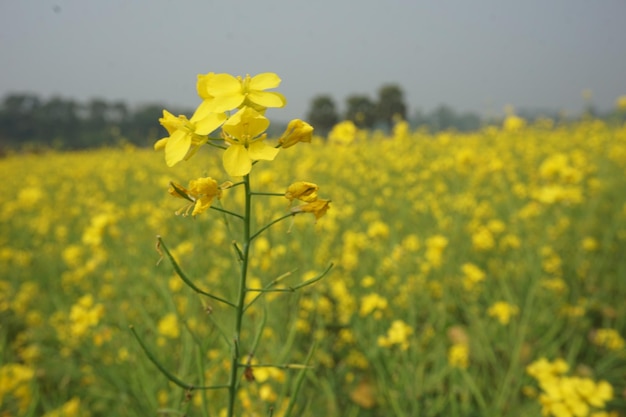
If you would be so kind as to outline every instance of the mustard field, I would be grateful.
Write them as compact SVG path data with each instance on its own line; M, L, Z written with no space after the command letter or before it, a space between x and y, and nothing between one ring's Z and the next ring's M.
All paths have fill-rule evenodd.
M250 291L240 345L244 355L254 346L238 386L238 416L626 416L626 128L594 120L559 124L544 120L529 124L511 115L502 126L491 126L473 134L416 132L400 121L391 134L353 130L354 126L339 125L330 136L280 151L272 162L257 161L249 176L255 199L253 229L291 212L290 200L279 196L295 181L313 181L330 204L328 212L290 216L252 240L247 287L274 291ZM227 182L220 157L203 147L195 158L168 169L160 152L129 147L79 152L9 155L0 160L1 196L0 203L0 416L226 416L226 392L220 389L183 389L158 367L194 387L227 384L233 318L228 305L191 289L175 270L179 268L196 287L229 301L234 296L239 257L235 243L239 222L222 210L237 211L245 204L236 188L226 189L198 216L183 216L186 201L168 194L170 182L186 185L189 178L208 176Z

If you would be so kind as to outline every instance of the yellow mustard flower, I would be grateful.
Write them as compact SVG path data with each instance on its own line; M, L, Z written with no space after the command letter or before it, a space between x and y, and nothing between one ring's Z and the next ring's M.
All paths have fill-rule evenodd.
M255 110L249 107L245 107L230 118L223 126L224 138L230 145L223 154L223 161L224 167L229 175L234 176L242 176L246 175L251 171L252 165L252 161L261 160L273 160L277 154L279 150L268 145L263 141L266 137L265 131L269 125L269 120Z
M278 141L282 148L288 148L300 142L310 143L311 141L314 129L311 125L299 119L295 119L290 121L285 131Z
M159 321L157 326L158 332L160 335L173 339L179 338L180 331L176 314L172 313L169 313L162 317Z
M346 120L338 123L333 127L328 136L329 141L340 144L346 145L352 143L355 139L357 132L357 128L355 124L350 120Z
M285 197L291 202L296 199L307 202L312 202L316 200L318 195L317 192L319 188L316 184L304 181L299 181L290 185L285 193Z
M202 145L207 142L209 134L218 128L226 119L225 113L208 113L203 118L197 110L190 120L184 115L175 116L164 109L163 117L159 119L160 124L168 131L169 136L157 141L154 146L155 150L165 149L166 164L171 167L183 160L187 160L194 155L198 148Z
M204 212L210 207L214 197L220 199L222 191L215 180L210 177L204 177L189 181L189 190L175 183L170 183L169 193L175 197L182 198L189 200L192 203L175 212L179 214L187 215L190 209L193 207L192 216L195 216Z
M498 301L491 306L488 310L488 316L497 318L499 322L503 325L507 325L510 321L511 317L517 315L519 311L518 307L503 301Z
M409 339L413 333L413 329L408 324L401 320L394 320L389 328L386 336L379 336L377 342L378 346L385 347L390 347L397 345L403 350L407 350L409 346Z
M303 212L313 213L316 219L316 220L320 218L327 212L330 207L330 200L319 199L309 203L292 208L291 211L293 214Z
M199 108L200 114L218 113L248 106L261 110L268 108L283 108L286 104L286 100L282 93L263 91L274 88L279 87L281 80L276 73L268 73L256 74L253 78L247 75L243 78L224 73L217 74L211 73L198 76L197 91L203 102Z
M467 369L469 362L469 346L465 343L455 343L449 348L448 353L448 362L450 366L461 369Z
M598 346L609 348L607 349L611 350L621 350L626 346L626 342L616 330L608 328L603 328L597 330L592 337L592 342Z

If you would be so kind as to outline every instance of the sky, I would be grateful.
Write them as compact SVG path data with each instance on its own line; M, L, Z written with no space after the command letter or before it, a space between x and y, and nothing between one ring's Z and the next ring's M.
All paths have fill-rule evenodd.
M12 92L35 93L46 99L54 95L86 102L94 97L136 105L158 103L174 108L193 108L200 103L195 88L197 74L226 72L236 75L276 72L283 81L277 90L286 96L289 104L283 109L273 109L269 116L282 120L305 117L314 96L328 93L343 112L345 99L352 94L363 94L375 99L379 87L394 83L402 87L411 114L418 110L428 112L444 103L459 111L491 115L501 113L506 104L518 109L546 109L578 112L584 107L583 90L592 90L592 103L601 110L613 108L617 96L626 94L626 0L534 0L514 1L492 0L386 0L265 0L261 1L165 0L0 0L0 98Z

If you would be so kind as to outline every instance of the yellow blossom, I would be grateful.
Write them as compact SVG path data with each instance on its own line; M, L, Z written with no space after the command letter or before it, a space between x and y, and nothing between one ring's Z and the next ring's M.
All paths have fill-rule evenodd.
M334 143L342 144L347 145L354 141L357 131L357 129L353 122L349 120L347 120L339 123L334 126L328 136L329 140Z
M168 130L169 136L162 139L155 143L154 147L156 151L164 148L166 164L171 167L183 160L187 160L196 153L200 146L207 142L209 134L218 128L226 119L225 113L210 113L203 117L196 111L190 120L182 114L177 117L165 110L163 110L163 117L158 121Z
M449 348L448 353L448 362L450 366L461 369L467 369L469 362L469 348L467 344L463 343L456 343Z
M408 324L401 320L394 320L389 328L386 336L379 336L378 341L378 345L382 347L390 347L396 345L400 346L401 350L407 350L409 346L409 337L413 334L413 330Z
M503 301L500 301L493 304L488 310L488 316L497 318L499 322L503 325L507 325L512 317L518 314L519 310L517 306L513 305Z
M280 85L281 80L276 73L262 73L251 77L247 75L243 78L239 76L235 77L229 74L223 73L217 74L210 73L203 75L198 75L197 92L204 99L199 109L202 114L228 111L245 106L253 107L260 111L266 108L280 108L286 106L286 99L282 94L275 92L269 92L264 90L275 88Z
M169 313L160 319L157 326L158 332L161 335L173 339L179 338L180 333L177 316L173 313Z
M222 128L225 140L231 145L225 151L223 155L223 161L224 167L229 175L234 176L243 176L248 174L252 167L252 162L258 160L273 160L277 154L279 150L268 145L264 141L266 137L265 131L269 125L269 120L252 108L247 107L239 111L224 124Z
M598 329L592 337L593 343L599 346L605 347L610 350L615 350L615 351L623 349L626 345L626 342L616 330L608 328L604 328L602 329Z
M362 297L361 301L361 305L359 315L363 317L373 314L374 318L378 319L382 316L381 312L387 308L388 304L387 299L375 293L371 293Z

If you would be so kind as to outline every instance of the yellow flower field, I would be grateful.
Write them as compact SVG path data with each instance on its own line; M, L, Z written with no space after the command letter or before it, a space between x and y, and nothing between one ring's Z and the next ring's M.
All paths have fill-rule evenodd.
M284 193L294 182L315 179L320 195L332 200L324 215L301 215L277 224L252 242L249 287L262 288L278 278L283 292L267 293L249 308L244 337L262 337L237 397L242 416L284 416L295 385L301 384L294 416L626 416L626 128L594 120L563 124L541 121L531 124L513 118L473 134L415 132L401 121L390 136L339 125L329 136L279 152L272 163L261 160L253 168L252 186L260 193ZM235 190L225 189L195 217L176 216L186 202L167 193L171 183L187 185L188 179L209 176L224 183L221 158L202 147L195 158L167 168L160 152L123 147L82 152L11 155L0 160L3 194L0 205L0 416L68 416L225 415L224 391L186 391L175 385L151 362L129 329L130 324L166 370L195 386L226 383L230 321L224 304L200 297L181 280L157 243L157 234L196 285L228 299L232 295L238 260L232 244L233 219L219 210L239 208L245 203ZM289 199L267 197L253 215L258 227L290 211ZM294 293L289 289L322 273L332 262L335 266L323 279ZM314 192L301 184L290 193ZM301 369L311 351L310 369ZM259 366L271 362L283 367Z

